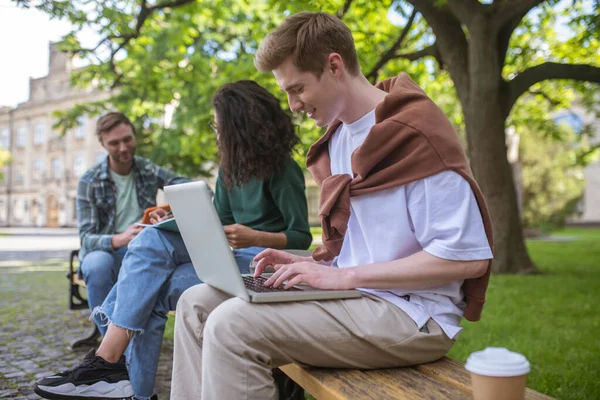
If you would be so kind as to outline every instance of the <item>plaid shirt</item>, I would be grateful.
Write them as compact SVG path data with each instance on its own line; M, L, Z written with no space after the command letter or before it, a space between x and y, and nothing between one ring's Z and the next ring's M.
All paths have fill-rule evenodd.
M83 260L86 254L92 251L99 250L110 252L114 251L111 242L114 235L117 197L115 184L110 176L108 165L108 156L103 161L91 168L79 179L77 191L77 216L81 246L78 257ZM149 207L155 206L157 191L168 185L188 182L189 179L178 175L167 169L156 165L147 159L135 155L133 169L138 201L142 212Z

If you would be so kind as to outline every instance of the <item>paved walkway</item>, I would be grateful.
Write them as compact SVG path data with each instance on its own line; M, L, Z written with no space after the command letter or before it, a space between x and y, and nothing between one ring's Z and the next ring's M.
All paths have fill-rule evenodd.
M15 266L15 261L19 262L30 261L38 261L50 259L60 259L67 260L71 250L79 248L79 239L76 228L0 228L0 268L4 266Z
M76 231L60 230L52 232L48 230L11 231L11 236L0 236L0 399L39 399L32 391L32 384L37 378L72 367L82 360L89 348L73 351L69 349L69 344L90 329L91 324L87 319L89 310L67 311L67 280L65 276L69 251L79 246ZM160 399L168 399L172 359L172 340L166 338L162 351L156 390Z

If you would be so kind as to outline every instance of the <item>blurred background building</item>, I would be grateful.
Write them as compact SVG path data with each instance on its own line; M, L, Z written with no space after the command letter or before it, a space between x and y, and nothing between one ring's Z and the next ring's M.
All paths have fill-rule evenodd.
M93 89L75 89L70 86L69 75L72 69L72 63L67 54L59 51L57 43L50 43L48 75L37 79L30 79L29 99L15 108L4 107L0 109L0 146L10 151L13 162L2 167L2 179L0 183L0 226L45 226L49 227L76 226L76 190L78 178L90 167L107 154L94 134L95 120L81 119L78 126L63 136L51 127L56 121L51 115L55 111L68 109L78 103L99 100L108 96Z
M568 222L572 224L600 224L600 161L596 160L585 166L583 173L584 173L585 187L583 196L577 207L576 212L568 218ZM564 110L555 116L555 123L565 123L581 135L585 132L588 136L585 139L591 149L600 146L600 119L580 106L575 106L570 110Z

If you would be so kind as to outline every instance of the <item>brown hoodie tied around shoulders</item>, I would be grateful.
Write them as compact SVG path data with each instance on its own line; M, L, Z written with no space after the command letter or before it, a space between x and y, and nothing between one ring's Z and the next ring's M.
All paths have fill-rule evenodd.
M331 260L340 253L350 214L350 197L366 194L402 185L431 176L446 170L451 170L459 174L469 183L477 201L482 217L488 242L493 250L492 225L483 194L474 179L458 137L447 117L419 86L404 73L398 76L379 83L375 86L389 93L375 109L376 124L371 129L365 140L352 154L351 161L353 176L345 174L332 175L328 147L328 141L342 123L336 120L330 125L325 135L312 145L307 155L307 167L321 189L319 213L323 230L323 245L313 252L314 260ZM482 277L464 280L463 288L466 304L464 315L468 321L478 321L481 317L490 274L491 259L486 272Z

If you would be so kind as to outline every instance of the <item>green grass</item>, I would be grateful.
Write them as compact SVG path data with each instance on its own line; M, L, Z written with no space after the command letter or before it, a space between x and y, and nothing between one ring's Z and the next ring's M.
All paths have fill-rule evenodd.
M491 346L505 347L524 354L533 366L527 386L538 391L560 399L600 399L600 296L600 229L589 229L579 228L554 232L555 236L572 236L577 238L572 242L528 242L527 246L534 261L540 271L539 275L520 276L498 275L492 276L487 294L487 300L482 320L476 323L463 322L464 330L448 356L464 362L470 353ZM172 338L174 317L170 316L166 334Z
M567 229L553 234L560 236L575 236L577 241L556 243L528 241L527 246L534 261L540 271L541 275L521 276L497 275L492 277L487 294L487 300L482 321L475 323L463 322L464 329L449 356L464 362L471 352L490 346L501 346L524 354L533 366L527 385L540 392L562 399L600 399L600 342L598 338L600 331L600 229Z

